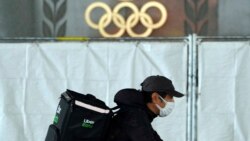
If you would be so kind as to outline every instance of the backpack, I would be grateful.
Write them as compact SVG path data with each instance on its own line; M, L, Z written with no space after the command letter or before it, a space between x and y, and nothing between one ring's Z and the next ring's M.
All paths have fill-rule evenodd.
M105 141L107 133L111 121L114 114L113 110L120 108L118 107L110 108L102 101L98 99L94 96L90 94L85 95L69 90L61 94L61 99L57 108L53 123L49 127L45 141Z

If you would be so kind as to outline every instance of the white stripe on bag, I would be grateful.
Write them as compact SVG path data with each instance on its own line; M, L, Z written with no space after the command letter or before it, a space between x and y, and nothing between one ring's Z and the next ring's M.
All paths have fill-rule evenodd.
M107 115L110 111L111 110L107 110L96 107L82 102L76 100L75 103L77 105L88 109L91 110L101 113L106 113Z

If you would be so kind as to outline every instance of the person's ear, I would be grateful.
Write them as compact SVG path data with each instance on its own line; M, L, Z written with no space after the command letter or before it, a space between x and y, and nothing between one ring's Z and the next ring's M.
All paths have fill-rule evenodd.
M158 93L154 92L151 96L152 100L152 103L159 104L160 102L159 96Z

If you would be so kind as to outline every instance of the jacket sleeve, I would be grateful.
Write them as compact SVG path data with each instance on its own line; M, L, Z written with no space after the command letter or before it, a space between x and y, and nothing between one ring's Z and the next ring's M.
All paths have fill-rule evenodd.
M163 141L159 136L156 131L154 131L149 120L147 116L148 116L145 112L145 111L138 109L134 110L131 110L129 115L126 117L126 121L123 123L127 125L122 126L125 127L125 131L126 131L128 136L131 140L132 141Z

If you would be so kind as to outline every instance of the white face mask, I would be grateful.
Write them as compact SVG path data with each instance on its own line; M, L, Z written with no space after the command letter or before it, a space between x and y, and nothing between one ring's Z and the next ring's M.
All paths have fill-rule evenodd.
M165 107L163 108L156 104L157 107L160 111L159 116L161 117L165 117L169 115L173 110L175 106L175 103L173 102L168 102L163 98L160 96L159 96L163 101L165 103Z

